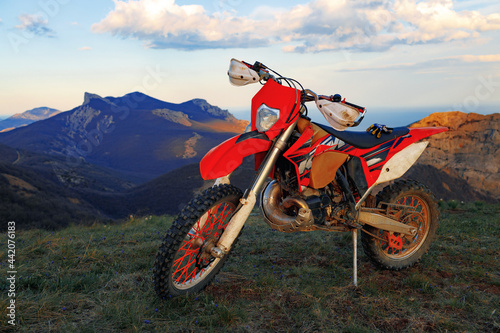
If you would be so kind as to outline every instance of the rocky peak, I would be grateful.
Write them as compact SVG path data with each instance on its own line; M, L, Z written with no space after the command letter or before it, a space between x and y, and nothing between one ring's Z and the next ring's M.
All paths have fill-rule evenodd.
M82 105L88 105L91 101L96 100L102 101L108 104L113 104L105 98L103 98L100 96L99 95L87 92L85 92L84 97L84 101Z
M449 128L453 131L459 130L458 129L463 126L470 126L471 124L483 122L485 120L499 118L500 114L497 113L489 115L483 115L475 113L466 113L458 111L452 111L450 112L442 112L434 113L430 115L411 125L411 127L436 126L444 126Z
M479 193L495 201L500 200L500 169L500 114L481 115L474 113L465 113L457 111L451 112L435 113L411 125L411 127L444 126L449 127L449 131L432 136L426 139L430 144L416 163L422 165L429 165L445 172L450 176L463 179ZM444 187L450 188L450 184L440 184Z

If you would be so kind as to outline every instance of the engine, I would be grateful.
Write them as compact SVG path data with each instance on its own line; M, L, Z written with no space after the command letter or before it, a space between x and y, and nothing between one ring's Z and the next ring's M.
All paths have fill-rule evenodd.
M301 196L291 195L282 189L281 185L276 180L272 180L265 188L262 193L261 198L260 207L266 222L273 229L284 232L310 231L315 230L344 231L345 227L332 222L332 214L336 214L340 206L331 201L330 196L318 190L310 189L306 189Z

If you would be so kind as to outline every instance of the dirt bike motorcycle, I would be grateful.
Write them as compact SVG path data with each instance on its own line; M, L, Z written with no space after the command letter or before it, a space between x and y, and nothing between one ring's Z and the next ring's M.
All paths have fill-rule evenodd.
M153 270L154 288L160 299L201 291L222 268L246 221L258 199L265 222L272 228L282 232L314 231L353 232L353 282L357 286L357 231L362 230L361 239L364 250L369 259L382 268L397 270L412 266L428 251L437 229L439 214L433 195L425 186L414 181L397 181L386 187L375 196L371 195L372 189L379 184L400 178L415 162L429 143L420 139L448 130L444 127L416 128L399 127L391 129L375 124L373 133L346 131L347 128L359 125L366 113L365 109L341 99L340 95L324 96L303 88L299 82L281 75L259 62L252 65L232 59L228 73L231 83L239 86L260 82L263 86L252 99L251 112L251 123L244 133L229 139L209 151L200 162L201 175L204 180L215 179L215 184L189 202L180 213L167 233L157 254ZM255 158L256 175L246 193L230 184L230 174L241 165L243 158L252 154ZM307 116L306 103L314 103L331 126L312 122Z

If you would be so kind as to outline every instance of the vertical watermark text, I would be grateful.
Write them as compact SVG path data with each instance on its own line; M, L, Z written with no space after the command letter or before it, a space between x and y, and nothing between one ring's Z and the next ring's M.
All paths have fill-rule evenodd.
M8 260L7 280L8 284L7 285L8 299L6 313L8 320L9 325L14 326L16 325L16 280L17 272L15 263L16 259L16 225L14 221L8 222L7 233L8 242L7 243Z

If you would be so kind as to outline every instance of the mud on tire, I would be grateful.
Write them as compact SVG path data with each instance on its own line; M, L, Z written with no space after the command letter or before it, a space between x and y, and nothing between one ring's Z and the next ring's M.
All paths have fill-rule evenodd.
M220 270L227 259L227 255L220 259L211 256L209 250L219 239L235 211L242 194L239 189L231 185L222 184L208 189L202 194L191 200L181 212L167 232L157 254L153 269L153 283L155 291L160 298L166 298L170 296L177 296L188 293L198 292L205 288Z
M401 235L397 233L391 235L388 232L366 225L362 228L364 230L378 237L378 239L367 233L363 232L361 236L362 243L365 253L372 262L379 267L386 269L397 270L409 267L418 262L429 249L434 238L438 227L439 213L436 202L432 193L426 186L416 181L410 180L399 180L393 184L384 188L377 196L377 207L381 207L383 202L400 204L413 206L416 213L402 216L400 222L417 227L417 234L413 236Z

